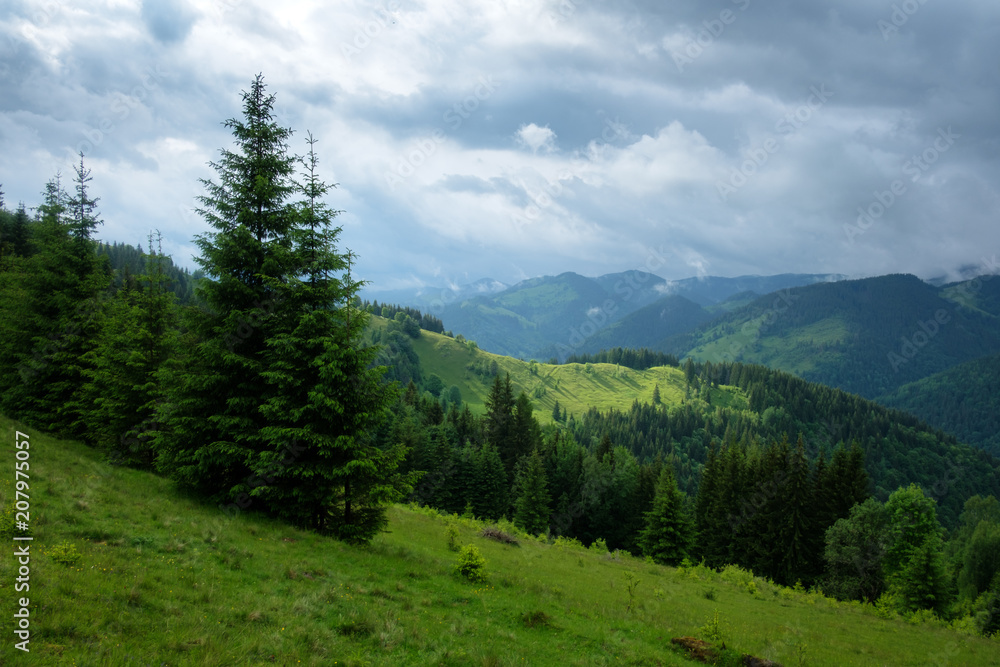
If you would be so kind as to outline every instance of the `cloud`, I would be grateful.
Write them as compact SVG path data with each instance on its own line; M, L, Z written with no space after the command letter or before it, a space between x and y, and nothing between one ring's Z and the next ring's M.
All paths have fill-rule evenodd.
M356 269L376 287L472 282L486 276L510 284L523 277L574 271L591 276L645 266L653 250L666 259L655 271L670 280L697 275L808 273L953 275L1000 251L1000 156L1000 71L995 67L1000 51L990 27L1000 22L1000 5L986 0L927 3L885 35L878 22L892 20L892 8L860 1L773 5L739 1L712 8L698 2L544 3L443 0L427 3L230 0L197 6L180 2L105 3L25 0L0 17L0 179L9 202L36 205L45 180L71 171L77 149L85 149L105 223L102 238L135 243L155 226L180 263L194 267L192 238L208 227L192 210L220 150L234 145L222 121L241 115L241 93L259 71L276 97L277 122L296 130L289 148L301 154L307 129L317 137L322 177L338 184L328 203L343 212L341 244L362 255ZM949 126L957 136L944 152L933 145ZM673 54L690 49L691 61L679 69ZM880 213L859 227L859 210Z
M546 153L555 151L555 139L556 135L548 126L540 127L534 123L520 126L515 136L518 143L535 153L541 151Z
M196 20L197 16L184 0L142 0L141 13L142 19L150 33L158 40L165 43L182 42L190 32Z

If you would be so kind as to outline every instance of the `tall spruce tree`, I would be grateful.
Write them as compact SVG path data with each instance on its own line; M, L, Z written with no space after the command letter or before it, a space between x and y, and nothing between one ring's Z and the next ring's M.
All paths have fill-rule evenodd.
M110 284L110 270L105 259L98 257L90 236L100 221L96 212L96 200L89 196L87 186L91 176L82 161L76 172L77 196L71 199L63 190L59 174L47 183L32 231L30 256L19 266L22 270L8 274L5 278L21 283L7 288L11 293L19 293L24 300L15 310L16 323L4 355L16 372L6 373L0 384L4 411L25 421L65 435L80 437L85 430L83 417L88 407L79 400L87 354L95 345L105 291Z
M550 505L551 499L548 488L544 465L541 455L536 448L529 456L523 458L519 467L516 485L517 487L513 521L519 527L532 534L544 533L548 530L551 511Z
M693 528L688 512L684 495L677 488L672 465L668 463L662 467L656 490L652 509L645 514L645 525L640 534L639 542L644 555L661 564L676 565L689 555L693 536Z
M814 558L818 557L815 551L812 538L814 503L812 477L805 451L803 437L799 435L795 448L788 452L787 467L787 483L777 493L779 512L776 539L780 554L775 573L775 580L787 584L802 580L809 582L816 569Z
M509 504L508 496L509 486L507 474L496 448L490 443L486 443L477 451L476 464L476 491L472 497L476 516L496 521L508 512Z
M291 234L300 269L284 279L271 278L271 286L293 326L289 331L275 334L264 357L266 370L262 374L271 391L261 410L269 422L262 432L265 448L253 467L258 476L267 475L268 483L248 490L251 496L260 496L289 520L330 532L347 541L366 542L384 527L386 506L408 492L415 475L401 475L397 470L407 451L400 445L380 450L371 435L387 414L387 408L397 395L395 389L381 380L386 368L372 366L378 349L360 345L369 314L356 306L356 293L364 283L351 277L352 252L339 252L336 245L341 229L332 225L337 213L321 201L330 188L319 177L314 137L310 136L297 223ZM290 462L284 462L289 442L297 442L302 452Z
M200 338L183 373L177 373L158 445L160 466L177 480L233 510L255 506L298 524L326 532L349 541L366 542L385 525L386 504L400 498L413 478L397 472L406 450L401 446L379 449L372 437L396 391L381 380L386 369L372 365L378 350L360 346L367 315L354 303L361 282L351 277L351 254L336 250L340 228L331 225L336 213L321 202L329 187L319 178L312 136L303 186L292 181L298 159L287 150L291 130L279 126L273 116L274 95L267 94L260 74L243 95L243 118L225 122L234 134L236 150L223 150L215 167L219 182L205 180L200 212L214 231L197 238L202 255L198 260L208 276L199 293L207 309L194 320Z
M264 449L262 430L268 425L260 410L265 398L260 392L268 341L291 327L290 304L280 301L273 285L286 280L300 269L295 265L291 234L297 212L290 199L294 193L295 157L287 152L291 130L279 126L273 116L274 96L267 94L262 76L258 75L243 96L243 118L231 118L223 124L234 133L235 150L221 149L219 161L210 163L219 180L201 179L206 191L197 210L213 231L195 237L202 254L196 258L208 277L198 286L198 296L205 308L193 313L187 326L199 337L181 366L163 378L170 388L159 418L163 426L156 439L158 467L179 482L217 502L232 502L240 510L254 504L245 487L253 479L252 466L258 453ZM288 443L291 458L299 452L295 443Z
M486 400L485 428L487 440L497 448L509 474L512 474L518 455L518 444L515 434L515 421L514 416L515 400L509 374L505 374L503 378L497 374Z

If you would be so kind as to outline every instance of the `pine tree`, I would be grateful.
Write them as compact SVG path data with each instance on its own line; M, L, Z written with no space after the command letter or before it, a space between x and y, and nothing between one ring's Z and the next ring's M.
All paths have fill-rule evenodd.
M514 515L513 520L516 525L531 534L538 534L547 532L549 525L551 496L548 491L546 475L542 458L538 450L534 450L530 455L522 459L517 479L517 495L514 506Z
M942 614L946 608L948 600L948 589L942 555L942 543L938 534L930 534L914 549L906 563L896 576L894 588L901 599L902 605L907 611L915 611L921 609L929 609Z
M352 253L339 253L335 245L341 229L331 224L337 214L320 201L330 188L318 178L314 138L308 135L309 148L299 218L290 233L299 270L291 276L270 278L270 286L295 326L289 331L275 334L263 356L265 371L260 373L271 391L259 411L269 422L261 431L264 447L250 468L266 484L246 489L250 496L263 498L271 509L292 522L329 532L346 541L366 542L385 527L387 505L404 497L417 477L396 471L406 453L404 446L379 449L371 436L395 396L393 388L381 381L385 368L371 367L378 350L360 346L369 313L356 307L354 296L363 283L351 277ZM294 441L301 452L287 462L286 446ZM431 402L443 420L440 404Z
M715 555L719 549L718 540L716 536L717 528L713 520L712 507L717 500L719 477L720 472L716 444L713 439L707 453L706 461L702 469L695 500L695 551L699 558L711 562L715 562Z
M179 370L164 377L171 386L160 420L165 426L157 436L158 467L178 481L218 503L234 501L240 510L254 504L245 487L254 477L250 464L263 449L262 430L268 425L260 411L262 375L269 340L289 330L296 318L289 312L290 304L279 301L273 285L298 273L290 235L298 212L293 204L295 158L287 153L291 130L280 127L273 119L274 96L267 94L260 74L243 94L243 119L229 119L223 124L234 132L235 150L222 149L219 161L210 163L217 173L219 182L201 179L207 193L199 198L199 213L214 231L195 237L202 254L196 258L208 277L199 284L198 296L206 308L192 314L188 327L199 337ZM287 442L289 459L300 454L297 443Z
M97 225L103 224L97 215L97 204L100 198L91 198L88 193L89 184L92 180L91 170L84 167L84 155L81 151L79 165L74 168L76 176L75 185L75 194L67 203L70 222L69 227L71 235L81 247L87 249Z
M335 213L320 202L328 187L317 176L313 138L301 188L293 180L297 159L287 151L291 130L280 127L273 118L274 96L267 94L260 74L244 97L244 118L225 122L235 135L236 151L223 150L216 164L219 181L202 180L207 192L201 199L201 214L215 231L197 237L203 255L198 260L208 275L199 292L207 308L192 323L200 338L181 373L174 373L169 408L162 412L164 427L157 441L159 466L180 482L226 505L228 511L256 506L298 524L331 533L348 541L366 542L385 525L386 504L399 499L414 479L397 472L406 452L402 446L378 449L373 437L395 394L382 380L385 368L372 365L378 350L359 345L367 314L357 307L355 295L362 283L351 277L351 254L337 251L335 244L340 228L331 226Z
M509 374L505 374L503 379L498 375L494 376L494 381L486 401L486 414L484 418L486 437L498 450L507 470L511 473L517 460L517 443L515 439L514 409L515 402Z
M155 458L149 434L156 430L155 415L160 396L157 372L176 351L178 344L174 295L167 287L168 278L163 271L163 256L158 233L155 251L152 233L144 272L135 278L127 277L122 287L107 304L96 346L88 355L88 367L84 373L87 380L82 389L82 403L90 407L85 416L88 440L106 452L112 462L141 468L151 468Z
M81 163L77 176L77 187L82 201L91 203L76 208L77 219L69 216L72 201L62 188L59 175L46 184L31 242L33 253L20 265L24 270L11 273L6 278L20 283L8 287L10 293L19 293L24 300L10 315L17 318L4 356L15 371L0 379L3 407L6 412L27 422L68 436L79 437L84 433L83 415L89 407L80 402L80 390L83 384L86 355L95 345L105 291L110 284L110 273L106 262L97 256L89 237L74 236L73 230L92 230L99 223L86 190L89 174Z
M477 516L494 521L499 519L507 512L509 504L508 497L509 484L505 469L496 448L491 443L487 443L477 452L476 463L476 478L475 487L477 491L474 495L473 503Z
M533 414L533 407L526 393L521 392L515 402L513 416L512 440L513 444L511 454L515 461L528 454L535 449L541 446L542 442L539 425Z
M645 514L645 526L641 532L639 540L643 554L661 564L676 565L689 556L692 543L693 529L683 494L678 490L671 465L663 465L657 485L652 509Z
M661 399L660 392L658 384L655 384L652 396L652 401L654 405L658 405L661 403Z
M800 434L794 449L788 455L788 481L776 495L780 502L776 504L779 508L777 538L775 542L780 554L780 560L776 563L775 580L788 585L800 580L808 580L817 567L812 559L814 555L811 533L813 529L813 490L808 462L805 454L803 438Z

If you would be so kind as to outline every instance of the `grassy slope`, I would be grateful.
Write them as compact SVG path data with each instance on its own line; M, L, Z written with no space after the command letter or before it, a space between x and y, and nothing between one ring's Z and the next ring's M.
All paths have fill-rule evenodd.
M420 338L414 341L414 347L420 357L424 375L436 374L441 377L446 388L454 384L459 387L464 401L476 412L481 412L492 382L491 378L482 379L466 368L478 360L497 361L501 374L509 373L516 392L524 391L531 397L536 408L536 417L543 423L550 423L552 410L556 401L569 412L579 416L592 406L604 410L609 408L628 409L634 401L651 402L654 388L659 385L662 402L668 404L680 403L684 395L685 384L683 371L672 367L660 367L638 371L610 364L577 364L555 365L537 363L533 375L531 363L474 349L447 336L422 331ZM745 405L745 398L737 388L713 389L713 406Z
M829 317L811 324L800 327L791 334L778 337L766 336L767 320L765 315L752 320L735 334L724 336L715 331L709 329L708 342L691 349L687 355L699 361L730 361L741 356L752 358L753 362L802 376L815 368L822 362L836 362L837 353L824 351L827 346L842 342L850 336L850 330L840 317ZM714 335L720 335L717 339L711 340Z
M390 530L367 548L352 547L247 514L233 518L179 495L168 482L149 474L106 466L89 448L30 431L33 541L31 566L32 652L26 656L12 649L12 593L3 595L0 664L17 664L316 665L544 665L691 664L669 649L669 637L696 634L717 609L728 646L791 665L803 654L812 665L1000 665L998 642L961 635L936 623L916 625L876 617L871 610L777 588L758 579L756 596L743 583L698 568L685 572L623 557L619 561L580 548L525 541L517 548L482 540L474 523L424 514L401 506L390 510ZM445 529L449 522L459 526L461 542L477 544L489 562L490 582L474 585L451 573L456 554L446 548ZM72 567L52 562L51 551L63 542L74 546L81 558ZM13 455L1 463L0 490L5 505L10 502ZM627 612L626 574L637 578L636 607ZM13 443L15 423L0 417L0 438ZM11 555L0 560L0 573L8 583L15 573ZM525 614L544 615L548 625L527 627Z

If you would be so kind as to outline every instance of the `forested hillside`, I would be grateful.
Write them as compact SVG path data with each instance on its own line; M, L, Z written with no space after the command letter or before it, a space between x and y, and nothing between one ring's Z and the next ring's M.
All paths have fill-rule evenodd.
M956 524L965 498L975 494L1000 495L1000 462L913 417L859 397L760 366L731 363L683 364L681 368L662 367L640 370L619 365L590 363L559 365L524 362L483 352L471 344L424 331L400 334L401 325L373 319L377 340L384 343L382 362L407 372L395 378L415 385L416 395L442 403L441 416L470 407L473 416L484 413L489 403L489 394L496 379L509 376L513 393L524 393L540 424L555 424L591 451L606 437L642 462L669 457L675 461L678 486L693 496L711 443L766 442L803 435L806 451L813 458L823 451L829 456L838 443L857 442L865 454L865 463L875 496L884 499L897 488L916 482L935 496L945 525Z
M1000 287L988 278L938 289L913 276L895 275L795 288L769 295L669 341L661 349L682 356L689 355L698 360L758 363L790 372L810 380L873 398L955 364L1000 351L1000 325L996 314L982 308L971 308L960 303L984 299Z
M148 241L150 251L144 252L140 247L114 242L109 244L98 242L97 249L98 256L107 256L115 278L115 286L121 288L123 284L134 280L139 276L147 272L147 266L150 256L154 255L162 265L159 269L166 277L166 289L175 295L179 304L186 305L192 302L195 294L195 286L198 280L205 276L202 270L192 272L176 266L170 257L163 254L157 238L151 234ZM152 247L155 242L158 248Z
M988 604L989 586L981 583L958 598L948 591L986 542L969 541L980 516L977 502L992 507L1000 488L1000 462L912 418L852 395L759 366L707 363L641 370L596 363L553 365L519 361L482 352L471 343L408 328L404 317L385 323L373 321L372 337L389 343L382 354L406 356L410 376L408 387L379 436L384 443L405 442L409 452L403 469L423 473L410 498L445 511L496 520L509 515L524 531L549 533L641 553L668 564L694 557L719 566L733 562L781 582L818 585L843 597L873 601L895 595L903 607L933 609L938 613ZM865 555L868 574L859 579L849 570L860 530L889 531L860 538L893 542L899 515L925 517L891 553ZM599 402L581 415L569 414L561 402L595 385L605 387L605 401L618 401L614 382L629 383L639 394L628 408L601 408ZM926 574L914 575L918 557L926 560ZM955 536L947 544L941 541L942 524ZM464 398L470 393L477 399L475 412ZM619 360L642 358L618 353ZM652 392L642 391L653 380Z
M666 349L665 342L675 336L688 332L712 318L711 314L700 306L682 296L672 295L664 297L629 314L581 341L575 341L571 349L576 353L594 353L615 347L658 350ZM543 354L541 358L555 357L561 360L566 359L566 346L560 348L553 346L550 356Z
M1000 354L959 364L947 370L906 385L876 399L881 404L914 414L929 424L954 435L961 441L981 448L996 456L1000 454Z

